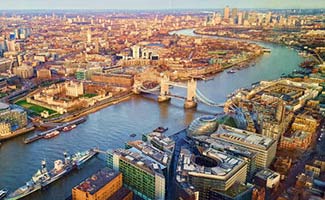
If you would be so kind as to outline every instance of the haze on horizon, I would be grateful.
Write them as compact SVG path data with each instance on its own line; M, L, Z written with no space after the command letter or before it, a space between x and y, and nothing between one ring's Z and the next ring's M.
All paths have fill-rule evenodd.
M295 9L321 8L325 8L325 0L311 0L307 1L291 0L46 0L0 0L0 10L9 10L13 9L17 10L24 9L156 9L195 9L218 8L222 8L229 4L230 7L245 8L259 8L282 9L294 8Z

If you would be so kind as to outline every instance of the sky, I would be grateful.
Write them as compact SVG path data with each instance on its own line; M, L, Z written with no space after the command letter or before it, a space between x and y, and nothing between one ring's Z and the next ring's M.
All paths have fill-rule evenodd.
M188 8L222 8L229 4L230 7L245 8L325 8L325 0L0 0L0 10L15 9L165 9Z

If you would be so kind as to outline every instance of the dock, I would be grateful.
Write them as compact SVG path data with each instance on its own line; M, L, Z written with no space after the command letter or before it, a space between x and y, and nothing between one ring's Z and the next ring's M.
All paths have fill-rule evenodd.
M32 136L25 139L24 142L26 144L28 144L38 140L44 138L45 135L54 131L61 131L64 127L75 124L77 125L82 123L86 121L87 119L87 117L82 117L75 120L65 123L64 123L53 128L43 132L38 133Z

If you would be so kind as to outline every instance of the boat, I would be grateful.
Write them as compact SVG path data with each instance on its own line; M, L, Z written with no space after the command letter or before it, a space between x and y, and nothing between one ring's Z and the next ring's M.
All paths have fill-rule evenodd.
M50 184L54 182L70 172L74 169L78 168L80 165L84 163L97 154L96 148L82 152L78 152L71 156L68 156L67 153L64 153L64 161L58 160L54 161L54 168L48 172L46 168L46 162L42 160L42 168L36 172L32 179L28 181L25 185L19 188L7 197L8 200L15 200L20 199L29 195L34 192L46 187Z
M25 185L19 188L9 195L6 199L11 200L15 200L20 199L27 196L32 193L42 188L42 182L43 182L50 179L50 177L47 171L46 167L46 163L43 159L41 169L37 171L29 181L25 183Z
M57 180L74 169L75 167L75 163L71 162L70 156L69 158L65 152L64 154L65 159L64 162L62 160L58 160L54 161L54 168L49 172L49 176L52 177L48 180L43 182L42 184L42 188L46 187L48 185Z
M44 137L44 138L49 139L54 137L60 134L60 132L56 130L56 131L51 132L46 134Z
M98 153L99 152L95 150L99 150L95 148L82 152L80 152L76 153L71 159L73 163L74 162L77 168L78 166L78 169L81 165L90 159Z
M73 124L74 125L70 125L63 128L62 131L65 132L69 131L77 127L77 125Z
M263 52L266 53L271 53L271 49L267 48L263 48Z
M227 71L227 73L236 73L236 71L234 70L231 70Z
M7 189L1 189L0 192L0 199L2 199L7 195L8 191Z
M165 127L158 127L152 131L162 133L167 131L168 129L168 127L164 128Z
M134 133L129 135L131 136L129 137L135 137L137 135Z

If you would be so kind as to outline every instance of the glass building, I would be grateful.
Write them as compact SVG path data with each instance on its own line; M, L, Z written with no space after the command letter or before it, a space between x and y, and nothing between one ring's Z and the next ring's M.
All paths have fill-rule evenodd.
M123 175L123 182L126 187L127 188L134 192L134 194L142 199L147 200L164 200L166 192L166 181L164 173L165 169L158 163L152 159L142 154L134 148L126 150L122 149L118 149L112 152L108 152L107 159L108 167L112 168L117 171L120 171Z
M196 119L190 124L187 130L187 136L191 137L195 136L204 135L209 135L213 133L217 130L218 126L217 117L210 115L208 116L203 116Z

